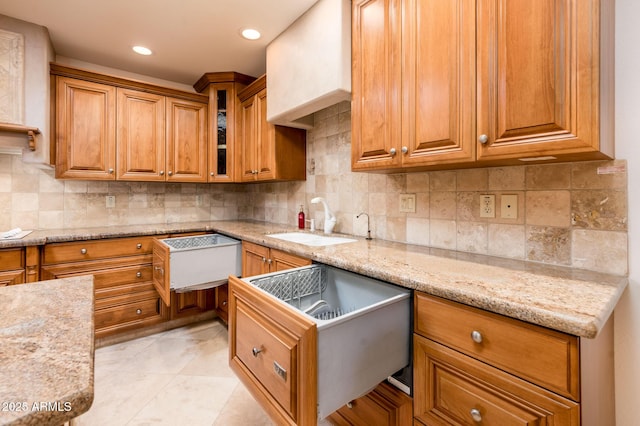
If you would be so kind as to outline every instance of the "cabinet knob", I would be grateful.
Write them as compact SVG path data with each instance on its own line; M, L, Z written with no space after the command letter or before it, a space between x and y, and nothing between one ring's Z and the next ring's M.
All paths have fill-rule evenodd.
M80 251L80 253L84 255L85 254L87 254L87 250L86 248L82 248Z
M214 172L210 172L210 176L214 176Z
M267 259L267 262L270 266L272 263L272 259L268 258L270 259Z
M480 422L482 421L482 417L480 412L478 409L474 408L470 410L470 414L474 421L476 422Z
M136 312L137 315L139 315L143 312L142 311L141 309L137 309Z
M252 349L252 353L254 357L257 357L260 352L261 354L262 350L261 348L259 349L255 347Z
M262 261L264 264L267 260L265 257L262 257Z
M391 156L395 156L397 151L396 150L395 148L391 148L389 152Z
M483 134L479 136L479 139L478 139L481 144L485 144L487 143L489 139L487 135L485 134Z
M404 146L401 148L401 152L404 154L408 153L408 147Z
M113 168L109 168L108 171L109 174L113 174L114 173L114 169Z
M353 407L353 401L351 401L347 403L346 406L350 409L354 408Z
M142 274L139 270L136 274L137 279L138 278L141 278L142 276Z
M168 173L169 176L172 176L173 174L172 170L171 172L170 170Z
M222 306L226 306L228 302L226 300L222 302Z
M164 275L164 271L162 267L160 266L154 266L154 270L158 272L160 275Z
M142 244L140 243L139 242L136 246L137 249L141 249L142 248Z
M483 339L482 335L479 331L475 330L471 332L471 339L476 343L482 343Z
M163 176L165 174L164 170L161 170L159 173L160 176Z

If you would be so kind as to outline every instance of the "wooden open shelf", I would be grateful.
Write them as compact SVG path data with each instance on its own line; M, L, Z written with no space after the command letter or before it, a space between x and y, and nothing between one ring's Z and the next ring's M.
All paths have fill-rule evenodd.
M14 124L0 123L0 131L19 133L23 133L27 135L28 139L29 149L34 152L36 148L35 135L40 134L40 130L38 128Z

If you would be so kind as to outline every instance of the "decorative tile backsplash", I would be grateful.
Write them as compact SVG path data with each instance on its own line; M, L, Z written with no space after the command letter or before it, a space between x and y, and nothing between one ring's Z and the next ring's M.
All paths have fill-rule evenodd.
M303 182L244 184L179 184L65 181L53 179L53 171L23 163L19 156L0 155L0 231L14 227L50 229L69 227L230 219L252 219L295 225L301 203L309 219L314 218L318 229L322 229L324 213L320 205L309 203L316 196L324 197L338 218L335 231L366 236L367 216L355 217L363 211L370 215L372 236L376 238L482 254L561 265L617 274L627 274L627 183L626 162L621 160L393 174L353 173L350 167L350 104L344 102L315 113L315 127L307 133L307 180ZM502 194L515 194L518 198L517 219L499 219ZM497 218L480 218L480 198L481 194L495 194ZM416 213L400 213L400 193L416 194ZM116 196L116 208L106 209L106 195Z

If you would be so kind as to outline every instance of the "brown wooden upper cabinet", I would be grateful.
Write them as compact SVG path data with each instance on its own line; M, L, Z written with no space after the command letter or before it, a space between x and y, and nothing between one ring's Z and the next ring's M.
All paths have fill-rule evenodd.
M55 151L56 177L95 180L175 181L184 182L207 182L207 118L208 98L203 95L176 90L77 69L51 64L52 85L55 89Z
M273 125L266 121L266 100L267 92L265 74L237 94L241 103L238 121L239 141L238 145L239 149L236 153L237 163L237 181L245 182L269 180L306 180L306 130Z
M194 85L194 89L209 96L209 131L208 158L209 182L233 182L235 177L236 129L237 115L240 108L240 104L237 94L256 78L235 72L217 72L215 73L205 73Z
M526 162L591 160L613 158L613 2L603 0L518 2L503 0L458 0L449 2L408 0L354 0L352 4L352 169L363 171L374 170L429 169L519 164Z

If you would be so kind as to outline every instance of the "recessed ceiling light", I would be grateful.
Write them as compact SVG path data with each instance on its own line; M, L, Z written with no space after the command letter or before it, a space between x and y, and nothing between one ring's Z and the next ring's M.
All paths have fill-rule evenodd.
M141 55L143 55L147 56L152 54L152 52L150 49L143 46L141 46L137 45L132 47L133 51Z
M260 38L261 37L261 33L257 30L249 28L248 28L241 31L241 35L246 39L251 40L256 40Z

